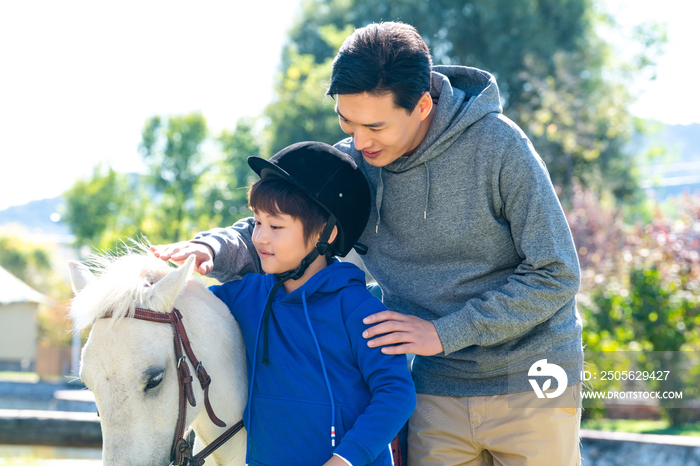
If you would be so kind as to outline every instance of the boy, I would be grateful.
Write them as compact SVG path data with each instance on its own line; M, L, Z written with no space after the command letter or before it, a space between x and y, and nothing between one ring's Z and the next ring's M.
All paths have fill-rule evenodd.
M405 357L384 355L380 350L367 347L362 337L364 317L385 309L366 289L363 271L353 264L340 262L331 256L348 254L363 231L369 215L370 194L367 182L350 157L324 143L304 142L287 147L268 160L250 156L249 165L262 178L249 190L249 204L254 213L253 242L266 275L248 274L241 280L211 287L212 291L227 304L240 325L247 349L249 397L244 417L248 435L248 465L392 465L390 442L409 418L415 406L415 392Z

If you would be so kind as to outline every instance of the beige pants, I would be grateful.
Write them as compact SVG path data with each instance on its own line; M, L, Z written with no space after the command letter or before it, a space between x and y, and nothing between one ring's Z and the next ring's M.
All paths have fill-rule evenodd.
M580 405L581 387L577 384L568 387L561 397L572 397L573 401L569 406L580 406L561 408L510 408L517 405L519 396L532 397L532 393L488 396L458 397L448 397L419 394L416 410L409 421L408 444L408 466L479 466L483 465L526 466L580 466L579 432L581 411Z

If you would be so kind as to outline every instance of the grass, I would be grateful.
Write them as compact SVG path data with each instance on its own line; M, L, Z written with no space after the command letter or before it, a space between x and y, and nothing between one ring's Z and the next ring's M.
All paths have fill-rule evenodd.
M39 377L36 373L32 372L0 372L0 381L23 382L35 383L39 381Z
M60 460L44 459L22 458L14 458L6 459L0 458L0 466L79 466L95 466L103 464L98 460L78 460L68 459Z
M102 466L101 450L97 449L84 449L53 447L29 446L20 446L0 445L0 466Z
M678 426L671 426L668 420L636 420L622 419L618 420L610 419L589 419L582 421L581 428L586 429L635 433L666 435L680 435L700 437L700 422L685 424Z

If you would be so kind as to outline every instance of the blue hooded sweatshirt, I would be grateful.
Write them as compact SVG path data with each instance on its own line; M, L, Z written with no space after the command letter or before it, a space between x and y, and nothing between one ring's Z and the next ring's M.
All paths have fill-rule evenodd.
M353 264L334 261L314 275L301 287L288 295L282 286L276 293L269 322L269 366L262 364L262 316L268 295L279 279L274 275L248 274L241 280L210 288L229 308L239 324L246 344L250 395L244 416L248 435L248 465L322 465L336 453L354 465L392 465L389 444L413 412L416 400L415 391L405 357L386 355L376 348L369 348L361 333L368 327L361 321L367 316L387 309L367 291L363 271Z

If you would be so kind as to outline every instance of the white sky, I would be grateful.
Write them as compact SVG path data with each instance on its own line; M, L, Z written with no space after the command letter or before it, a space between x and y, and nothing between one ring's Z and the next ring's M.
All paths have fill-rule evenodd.
M641 83L637 103L630 109L639 117L656 119L668 124L683 124L700 123L700 89L697 84L700 73L700 64L698 48L700 44L700 38L697 20L700 16L700 2L696 0L665 0L661 3L656 0L601 0L607 10L624 26L631 26L647 21L655 21L667 24L668 40L664 54L657 62L657 76L655 81Z
M271 98L274 76L279 62L281 47L298 5L298 0L214 0L203 2L160 0L107 2L82 0L44 1L0 1L0 209L34 200L56 196L72 186L76 179L90 174L97 163L102 162L120 171L138 171L143 168L137 150L145 120L154 115L166 116L201 111L213 134L232 128L241 116L258 116Z
M215 135L223 129L233 129L240 116L258 116L272 97L272 88L283 42L300 0L212 0L205 2L124 0L117 2L29 0L0 2L0 209L59 195L100 162L121 171L139 171L142 167L137 149L145 120L154 115L166 116L201 111ZM652 19L669 22L669 43L666 54L659 62L657 81L641 86L639 102L633 109L636 114L674 124L700 123L700 93L696 83L700 70L696 48L699 43L695 21L700 15L700 3L695 0L666 0L661 4L647 0L608 0L603 4L625 25Z

